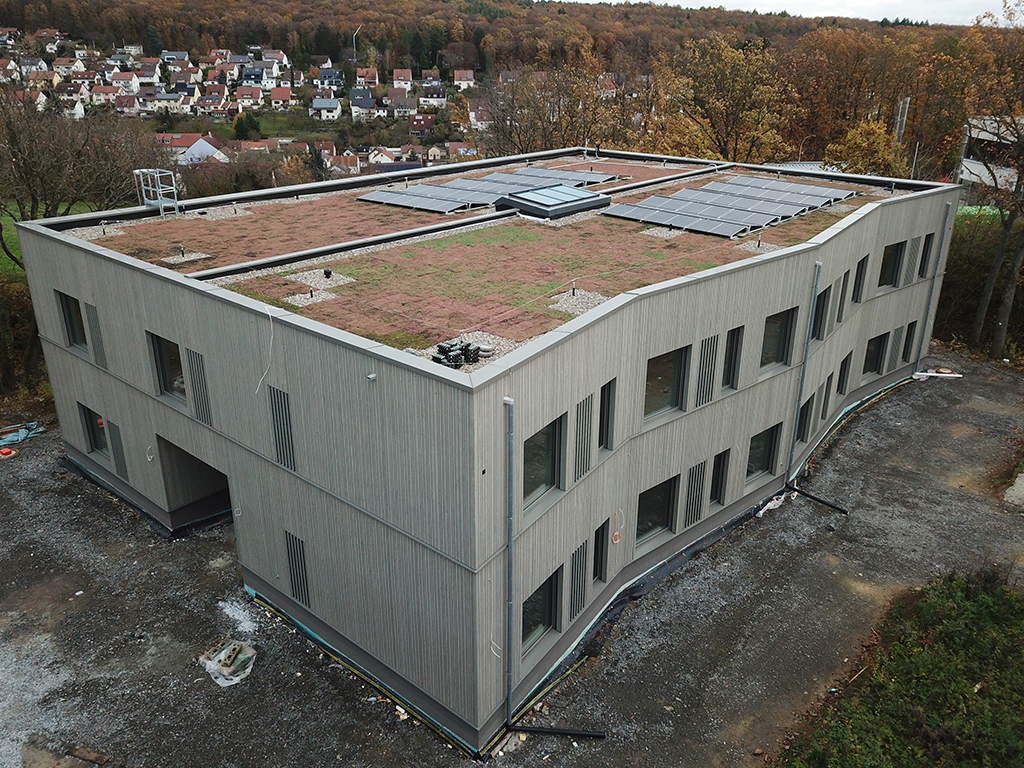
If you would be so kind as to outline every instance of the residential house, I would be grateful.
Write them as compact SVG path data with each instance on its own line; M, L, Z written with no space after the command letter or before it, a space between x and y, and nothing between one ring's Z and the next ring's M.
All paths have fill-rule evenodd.
M378 146L371 149L368 155L368 161L369 165L377 165L395 163L401 159L401 155L387 148Z
M454 84L460 91L464 91L475 86L476 84L473 70L462 70L456 69L454 72Z
M54 60L52 69L64 78L68 78L74 72L84 72L86 68L82 60L74 56L69 58L58 58Z
M121 71L120 66L106 62L102 62L94 65L94 69L101 77L104 83L109 84L111 83L111 78L114 73Z
M429 69L426 69L421 72L421 77L420 84L422 88L441 86L440 72L438 68L433 68Z
M153 137L157 143L168 148L178 164L187 165L199 163L211 158L226 163L229 157L223 152L224 145L211 134L204 135L199 133L158 133Z
M118 87L123 94L138 94L141 86L137 72L131 71L129 72L116 72L111 75L111 84Z
M45 61L40 58L32 56L22 56L18 64L21 74L23 80L28 80L30 73L34 71L39 72L47 71L49 68Z
M51 89L57 86L62 80L61 76L53 70L47 70L43 71L32 71L28 73L28 83L35 88Z
M277 85L276 73L275 72L276 64L270 62L273 66L268 67L258 66L261 62L253 62L252 65L245 67L242 71L241 82L242 86L258 87L262 90L268 91Z
M312 101L308 111L310 116L323 121L335 121L340 118L341 112L341 103L339 99L335 98L315 98Z
M405 92L404 95L408 95L413 86L412 69L393 69L392 87L396 89L401 89Z
M92 106L114 105L116 101L116 97L120 94L120 89L112 85L95 85L91 90L90 95Z
M352 174L358 174L361 170L359 158L354 155L339 155L331 158L330 164L333 171L337 173Z
M197 60L197 65L200 69L205 70L217 67L224 62L224 58L219 55L212 55L201 57Z
M75 120L82 119L85 115L84 105L80 100L75 99L70 101L62 101L62 114L66 117Z
M104 78L99 72L92 70L82 70L84 71L74 72L67 78L71 82L85 84L89 86L101 84L104 82Z
M426 150L426 158L429 164L433 164L443 162L448 157L445 151L440 145L433 145Z
M316 142L314 146L320 153L325 162L329 164L331 159L336 155L336 148L334 142L328 142Z
M353 87L349 93L349 98L351 115L353 122L366 122L373 119L376 115L377 105L369 89L365 88Z
M261 88L253 86L243 86L236 88L235 98L242 109L255 109L262 105L263 101L263 92Z
M493 119L488 110L484 101L479 99L468 99L467 108L470 124L473 130L486 130L491 126Z
M21 73L15 61L9 58L0 58L0 83L9 83L21 80Z
M262 49L262 61L272 61L278 64L279 70L290 67L290 63L288 57L283 51L274 49Z
M298 102L293 99L291 87L277 87L270 90L270 103L272 108L278 110L286 110Z
M26 103L34 103L38 111L43 111L46 107L48 100L46 94L39 90L32 89L26 90L16 90L14 93L16 100Z
M469 146L463 142L446 142L445 146L446 148L449 161L454 158L465 159L475 159L481 157L481 155L478 148Z
M168 114L181 114L185 109L185 102L188 101L190 106L191 101L184 94L172 92L170 93L158 93L153 104L153 110L155 114L167 113Z
M602 99L613 99L617 94L617 80L615 74L606 72L599 75L597 79L597 88Z
M176 71L172 72L169 79L169 84L174 85L181 83L201 83L203 79L202 71L198 68L194 67L186 67Z
M278 80L281 85L285 85L292 88L297 88L302 86L305 82L305 75L301 70L289 67L286 69L282 69Z
M356 85L371 88L375 87L379 84L378 79L378 72L376 68L369 67L367 68L356 68L356 74L355 81Z
M412 135L422 139L432 133L438 116L434 114L413 114L408 117L409 125L409 133Z
M224 110L228 100L223 94L216 92L212 94L208 93L194 101L194 110L197 115L204 115L213 116L220 113Z
M203 94L205 96L218 96L222 99L228 99L228 88L226 85L217 83L206 84Z
M312 65L320 69L333 69L334 64L330 56L324 55L314 55L310 57L310 59Z
M159 61L153 62L148 62L144 61L140 63L136 72L140 85L157 85L160 83L161 73Z
M405 96L393 98L390 105L389 115L396 119L405 119L417 112L418 108L418 100L414 97L408 97Z
M114 98L114 107L117 114L129 117L139 117L141 110L138 101L137 96L133 94L122 94L118 88L118 94Z
M163 50L159 57L160 61L166 64L170 64L176 62L182 62L187 64L189 61L189 56L187 52L183 51L173 51Z
M232 100L223 102L219 107L214 108L210 113L213 118L228 121L233 120L236 116L244 111L237 101Z
M56 86L52 92L54 97L63 103L65 107L69 106L76 101L80 102L84 105L90 101L90 89L85 83L76 83L69 81L65 81Z
M433 86L426 86L422 88L418 101L421 108L444 108L447 104L447 92L446 87L439 85Z
M332 97L338 89L344 88L344 74L341 70L333 69L320 69L319 73L313 80L314 87L321 89L332 89Z

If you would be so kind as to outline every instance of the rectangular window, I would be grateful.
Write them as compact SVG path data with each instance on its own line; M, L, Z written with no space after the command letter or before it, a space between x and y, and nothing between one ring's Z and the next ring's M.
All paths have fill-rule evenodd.
M289 394L272 386L268 386L269 405L271 414L276 461L283 466L293 470L296 468Z
M930 260L930 255L934 239L934 233L930 233L925 236L918 268L918 277L922 278L927 277Z
M889 334L885 333L870 339L867 343L862 373L866 375L869 374L880 374L884 372L884 363Z
M655 535L659 532L671 527L676 500L676 492L679 477L678 475L639 494L638 501L636 542L641 542Z
M522 653L524 654L536 644L546 632L556 626L557 592L560 572L556 571L525 600L522 607Z
M524 509L539 498L549 489L554 487L558 482L561 438L561 417L551 422L524 442L523 453L523 505Z
M614 409L615 378L602 386L600 393L598 437L598 447L610 450L613 446L613 430L612 425Z
M798 414L797 431L797 439L801 442L807 442L812 431L814 412L814 403L815 397L813 394L801 407Z
M916 328L917 322L915 321L908 324L902 352L902 358L903 362L908 363L911 361L916 333Z
M90 409L79 404L81 416L84 424L88 448L88 452L96 452L109 457L109 451L106 428L103 417Z
M592 578L606 583L608 576L608 558L610 534L610 518L595 530L594 539L594 553Z
M588 542L584 541L572 555L571 564L571 570L568 621L573 621L585 607L586 602L587 582L586 578L587 568Z
M841 361L837 383L837 393L844 396L848 390L849 377L852 361L852 351Z
M675 408L685 407L684 386L690 347L686 347L648 359L644 408L644 416L648 417Z
M739 374L744 326L740 326L729 331L727 335L725 353L722 382L723 387L734 389L739 389Z
M85 349L89 347L80 303L78 299L57 291L69 347L75 346Z
M823 420L827 419L829 414L830 400L833 382L833 374L830 374L825 383L822 393L822 404L820 418Z
M869 255L862 258L858 263L856 267L852 297L852 302L856 303L860 303L864 301L864 290L869 260Z
M774 471L777 455L779 435L783 424L779 423L752 437L750 441L746 474L748 479L760 474Z
M848 269L844 274L842 280L838 304L836 321L839 323L843 322L845 313L845 305L848 291L848 287L850 275L850 271Z
M714 382L719 336L715 335L701 341L697 378L695 406L700 407L712 401L715 390Z
M766 317L760 362L761 368L780 363L788 365L791 347L791 342L795 324L796 308L791 309Z
M161 394L169 394L183 401L186 400L185 382L179 346L175 343L156 335L151 335L157 368L159 389Z
M304 605L309 606L309 592L305 549L303 540L295 536L286 530L285 535L291 593L293 598Z
M894 287L898 286L899 280L899 275L901 270L906 241L887 245L884 250L879 272L878 287Z
M726 489L728 477L728 470L730 455L730 450L728 449L714 456L710 493L710 502L716 504L725 505L726 501Z
M826 335L828 325L827 321L831 294L831 287L829 287L817 295L814 310L814 317L812 329L812 338L819 340L823 340Z

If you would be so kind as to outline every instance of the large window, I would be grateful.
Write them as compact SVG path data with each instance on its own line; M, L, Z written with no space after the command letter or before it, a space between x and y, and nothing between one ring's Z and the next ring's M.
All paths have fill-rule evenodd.
M864 290L869 260L869 256L864 256L858 263L856 267L853 291L852 294L852 302L856 303L860 303L864 301Z
M760 474L768 472L773 472L777 456L779 436L783 424L779 423L752 437L750 441L746 474L748 479Z
M186 399L186 395L183 370L179 346L175 343L156 335L151 335L157 368L159 388L161 393L169 394L183 401Z
M524 654L537 643L546 632L556 626L557 593L559 572L556 571L524 601L522 608L522 650Z
M780 363L788 365L795 322L796 308L791 309L766 317L760 363L762 368L768 366Z
M85 406L79 405L84 424L89 452L97 452L105 456L109 456L109 450L106 429L103 418L98 414Z
M612 425L614 412L615 378L602 386L600 392L598 438L598 448L612 449L614 436Z
M675 408L684 407L684 385L689 354L689 346L648 359L644 407L644 416L646 417Z
M547 425L524 442L523 475L523 504L524 508L535 501L549 489L555 486L559 481L561 428L561 417Z
M827 323L831 294L831 288L830 286L816 296L813 325L812 330L812 338L820 340L824 339L826 335L828 323Z
M728 388L739 389L739 373L742 349L744 326L740 326L729 331L727 335L722 380L722 386Z
M925 236L918 268L918 276L921 278L927 277L931 251L934 239L934 233L930 233Z
M641 493L638 498L637 527L636 542L640 542L656 534L660 531L670 528L672 524L676 499L676 491L678 484L678 475Z
M69 345L83 348L87 348L88 344L82 312L79 300L63 293L57 292Z
M888 286L893 287L898 286L904 251L906 245L906 241L887 245L884 250L879 274L878 285L880 287Z
M867 344L864 361L863 370L863 374L881 374L884 370L884 363L889 334L885 333L870 339Z

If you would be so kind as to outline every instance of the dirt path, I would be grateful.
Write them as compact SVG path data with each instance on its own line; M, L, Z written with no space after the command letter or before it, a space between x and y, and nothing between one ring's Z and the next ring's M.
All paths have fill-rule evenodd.
M628 607L607 635L602 657L588 663L551 696L536 725L607 730L604 742L533 736L513 743L497 762L512 766L724 766L764 764L755 748L774 756L788 727L842 674L848 673L877 613L894 592L949 569L1020 556L1024 549L1024 516L1003 510L996 496L1024 429L1024 383L1019 375L950 355L941 361L967 374L963 380L934 380L902 386L852 419L818 456L807 489L850 509L848 518L801 498L751 521ZM107 765L440 766L466 764L423 726L398 719L392 704L368 701L374 694L249 602L239 584L230 525L177 541L164 540L124 505L62 469L57 431L25 443L23 454L0 468L0 765L46 767L41 748L88 747L113 757ZM224 633L251 641L259 652L251 677L235 687L220 690L193 661L193 655Z

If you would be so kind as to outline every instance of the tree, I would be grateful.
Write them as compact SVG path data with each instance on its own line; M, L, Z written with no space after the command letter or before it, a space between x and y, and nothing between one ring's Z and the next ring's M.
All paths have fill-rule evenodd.
M259 140L261 137L261 128L259 120L256 114L252 113L244 113L240 112L235 118L233 124L233 130L235 139L240 140Z
M826 147L824 163L847 173L883 176L887 177L906 178L910 176L910 169L901 146L896 144L895 137L883 124L877 121L863 121L850 130L842 140Z

